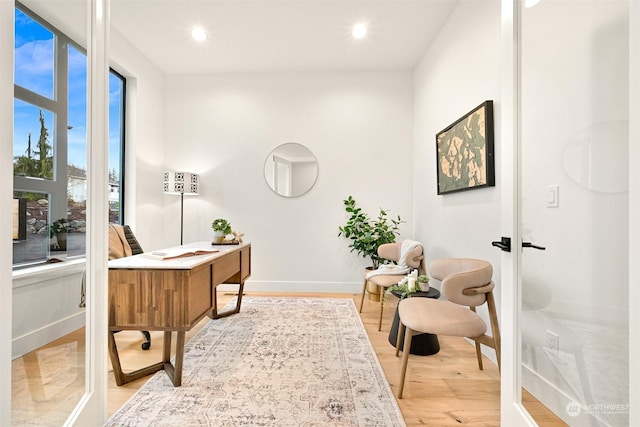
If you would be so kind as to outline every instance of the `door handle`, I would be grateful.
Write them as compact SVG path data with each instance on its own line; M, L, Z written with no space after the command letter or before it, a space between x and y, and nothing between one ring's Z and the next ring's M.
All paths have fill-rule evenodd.
M511 252L511 238L509 237L503 237L505 236L501 237L501 241L492 241L491 245L499 248L503 251L507 252Z
M541 246L536 245L530 242L522 242L522 247L525 248L532 248L540 250L546 250L546 248Z

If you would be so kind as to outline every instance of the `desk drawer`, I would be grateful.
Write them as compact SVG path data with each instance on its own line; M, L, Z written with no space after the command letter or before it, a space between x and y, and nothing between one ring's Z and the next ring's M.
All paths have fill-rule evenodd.
M211 280L212 268L210 263L196 268L190 272L190 285L188 288L188 308L187 319L190 326L194 325L203 315L211 310L213 298L212 293L213 289L211 285Z
M228 254L214 261L213 268L213 282L214 286L222 283L240 271L240 251L236 251Z

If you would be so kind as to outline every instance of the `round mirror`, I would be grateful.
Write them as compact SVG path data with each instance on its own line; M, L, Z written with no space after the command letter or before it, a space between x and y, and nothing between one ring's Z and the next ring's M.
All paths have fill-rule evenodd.
M265 162L264 171L266 181L270 188L279 195L286 197L298 197L308 192L316 182L318 174L318 163L316 158L308 148L298 143L286 143L277 147L270 152Z

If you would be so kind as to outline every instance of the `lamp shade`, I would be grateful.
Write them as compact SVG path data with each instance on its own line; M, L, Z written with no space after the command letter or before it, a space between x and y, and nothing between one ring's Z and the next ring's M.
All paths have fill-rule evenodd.
M197 195L199 192L199 175L187 172L164 172L164 193L173 194L178 194Z

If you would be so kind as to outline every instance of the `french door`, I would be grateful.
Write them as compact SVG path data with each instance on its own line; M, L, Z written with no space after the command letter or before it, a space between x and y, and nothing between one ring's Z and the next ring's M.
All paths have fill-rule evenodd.
M86 360L85 391L64 425L102 425L106 412L106 338L107 217L108 207L107 128L108 73L107 48L108 0L70 0L62 2L53 2L42 0L26 0L24 4L72 33L78 42L85 42L88 54L87 93L88 160L87 165L88 182L87 249ZM0 122L0 147L3 154L1 189L3 206L10 206L13 191L12 187L13 117L14 91L15 1L0 1L0 103L2 114ZM11 353L12 331L12 275L11 256L5 257L0 265L0 274L3 284L0 298L1 318L5 326L0 334L1 394L3 398L0 407L0 425L12 425ZM0 217L3 254L11 253L10 232L13 220L9 209L4 209ZM41 48L42 58L46 59L46 48Z
M502 201L503 235L511 237L512 249L502 255L501 321L503 334L502 387L502 425L537 425L523 404L531 395L570 425L592 426L625 425L636 419L637 381L629 372L637 372L637 361L628 354L637 354L637 344L630 338L639 325L630 308L639 295L630 285L637 274L633 260L639 253L631 232L637 229L637 170L640 165L636 136L638 93L633 91L637 77L629 70L638 68L638 56L632 53L639 33L632 17L639 15L633 1L502 0L503 51L502 138Z

